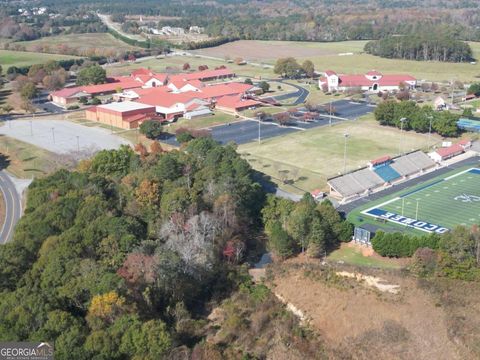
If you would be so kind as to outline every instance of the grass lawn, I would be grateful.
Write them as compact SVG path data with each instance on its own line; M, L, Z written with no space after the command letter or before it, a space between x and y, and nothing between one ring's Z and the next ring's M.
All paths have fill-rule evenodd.
M57 156L53 153L30 144L2 135L0 137L0 152L7 156L9 163L6 169L15 176L19 178L28 178L45 176L56 169L58 165L57 160Z
M129 45L122 41L115 38L108 33L88 33L86 34L73 34L52 36L46 37L31 41L24 41L15 43L27 47L27 50L32 51L39 46L50 46L50 52L55 53L56 46L62 44L68 45L70 47L84 49L91 48L95 48L119 50L134 50L139 48Z
M346 97L346 95L342 93L331 94L329 95L325 94L322 90L317 89L316 86L310 86L302 84L302 86L306 87L310 92L308 96L306 101L313 104L325 104L334 101L342 99Z
M192 119L191 120L182 118L174 123L168 124L163 127L166 132L173 133L179 128L183 127L187 128L196 129L208 128L213 126L220 125L238 120L233 115L221 112L217 110L214 114Z
M373 267L391 269L397 269L402 266L397 261L390 259L377 256L364 256L359 248L342 245L342 247L332 252L326 259L334 262L341 261L351 265Z
M29 52L14 51L6 50L0 50L0 65L4 68L4 72L9 66L18 66L16 67L28 66L34 64L39 64L44 63L50 60L64 60L77 58L79 57L68 55L46 54L41 53Z
M416 222L410 228L400 224L394 219L388 220L384 223L376 221L374 217L363 213L363 211L385 211L396 214L430 224L435 225L451 229L458 225L471 226L480 222L480 194L478 185L480 176L480 171L468 171L470 166L440 176L425 183L419 184L410 188L369 203L356 209L348 215L349 220L357 225L368 223L388 230L392 229L420 234L425 232L413 228Z
M245 65L237 65L233 63L228 63L225 61L200 58L189 56L170 56L165 58L155 59L150 59L143 61L138 61L135 63L126 63L112 66L107 68L107 73L110 75L125 75L130 73L135 69L143 67L151 69L158 72L164 72L167 67L177 68L178 72L183 72L182 70L183 64L188 63L190 64L192 70L197 68L201 65L207 65L210 69L223 65L236 72L237 76L239 76L236 81L243 81L241 77L266 78L278 77L274 74L272 69L265 69L259 66Z
M393 128L380 126L373 118L372 114L355 121L350 121L329 127L322 127L264 140L261 144L255 143L240 145L239 150L255 169L268 175L285 190L300 194L317 188L326 189L326 179L343 172L344 146L344 134L349 133L347 152L347 171L365 166L369 160L384 155L394 155L399 152L400 138L400 130ZM403 151L425 147L427 142L427 136L410 132L403 132ZM284 184L285 180L294 181L293 186ZM434 137L438 142L441 138Z

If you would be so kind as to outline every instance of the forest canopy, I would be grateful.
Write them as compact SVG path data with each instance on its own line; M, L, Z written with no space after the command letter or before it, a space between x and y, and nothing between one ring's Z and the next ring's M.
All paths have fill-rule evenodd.
M386 58L391 58L408 60L427 61L458 62L468 62L473 60L472 50L469 44L444 34L431 31L425 31L420 33L402 36L388 36L378 40L369 41L365 46L365 51L370 54Z

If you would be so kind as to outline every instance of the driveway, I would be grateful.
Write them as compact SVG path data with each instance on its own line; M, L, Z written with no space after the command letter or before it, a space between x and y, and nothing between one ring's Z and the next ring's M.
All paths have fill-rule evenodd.
M302 87L296 84L288 82L281 80L275 80L275 81L283 83L293 87L297 89L297 91L286 94L275 96L274 99L279 102L282 102L289 99L296 98L296 100L291 104L295 106L296 106L304 103L309 95L309 91Z

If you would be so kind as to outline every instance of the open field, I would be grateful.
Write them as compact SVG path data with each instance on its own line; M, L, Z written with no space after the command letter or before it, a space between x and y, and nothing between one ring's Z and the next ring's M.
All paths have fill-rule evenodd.
M340 261L347 264L358 266L363 266L380 268L391 269L397 269L402 267L401 260L397 259L384 258L374 253L368 256L367 256L362 253L362 249L359 245L349 244L342 244L340 248L334 251L328 255L327 260L336 262ZM369 248L365 250L372 250Z
M189 56L168 56L164 58L154 59L150 59L133 63L116 64L116 65L107 67L107 75L123 75L130 74L135 69L145 67L157 72L165 72L167 67L175 68L177 72L182 72L182 64L189 63L192 70L197 68L201 65L206 65L210 68L214 68L223 65L236 72L238 76L262 78L267 78L278 77L274 74L272 69L249 65L237 65L233 63L227 63L226 61L200 58Z
M10 173L19 178L29 178L47 175L47 174L56 169L58 165L57 161L57 157L54 153L25 142L4 135L0 135L0 152L4 154L8 159L9 162L6 168Z
M226 56L234 57L239 56L249 60L273 64L277 58L291 56L297 58L299 62L309 59L313 61L318 71L322 71L330 69L342 73L364 73L372 69L387 73L408 73L420 79L426 79L436 81L449 81L453 80L472 81L480 75L480 62L474 65L467 63L457 63L427 62L381 58L363 53L363 47L366 41L351 41L326 43L304 42L249 41L239 41L212 48L196 50L196 52L206 55L224 58ZM475 59L480 59L480 43L470 42ZM352 53L354 55L338 56L342 53Z
M0 65L5 69L11 66L16 66L18 67L44 63L50 60L64 60L78 58L74 56L68 55L46 54L33 52L25 52L5 50L0 50Z
M436 177L427 182L423 182L393 194L371 202L352 211L348 216L349 220L358 225L365 224L370 224L381 229L396 229L400 231L405 231L421 233L425 231L440 232L440 233L459 225L471 226L480 222L480 194L478 185L479 181L480 170L474 169L469 165L460 169ZM374 220L379 217L382 221Z
M193 53L222 58L228 57L232 59L239 57L249 61L271 63L275 62L277 58L293 56L297 58L312 58L348 52L358 53L362 52L366 41L324 42L326 43L314 42L265 41L253 40L241 40L217 46L219 47L201 49L192 51Z
M213 126L220 125L232 122L236 120L234 116L217 110L213 115L209 115L200 117L192 120L182 118L174 123L168 124L163 127L166 132L173 133L179 128L183 127L192 129L196 129L209 128Z
M75 34L52 36L46 37L31 41L16 42L16 44L23 45L30 51L35 51L36 48L48 46L50 50L49 52L55 53L57 45L66 45L71 48L78 48L79 50L83 50L91 48L107 49L112 50L134 50L139 48L129 45L122 41L115 38L111 35L107 33L87 33L85 34Z
M364 166L370 160L386 154L393 155L399 153L400 137L400 130L393 128L380 126L373 118L372 114L355 121L343 122L334 126L317 128L264 140L261 144L255 143L240 145L239 150L255 169L268 175L285 190L301 194L306 191L311 191L317 188L326 189L326 179L343 172L344 147L344 134L349 133L347 145L347 171ZM403 137L404 151L426 147L427 136L411 132L404 132ZM284 180L289 180L286 185ZM437 136L434 140L440 140ZM292 186L287 184L293 182Z

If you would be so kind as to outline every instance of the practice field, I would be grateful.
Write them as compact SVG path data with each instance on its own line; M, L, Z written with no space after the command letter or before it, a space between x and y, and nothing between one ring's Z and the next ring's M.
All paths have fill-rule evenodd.
M46 54L41 53L29 52L14 51L6 50L0 50L0 65L5 69L13 65L18 67L27 66L34 64L41 64L46 62L50 60L65 60L78 58L79 57L68 55Z
M364 216L376 218L379 222L392 223L409 228L427 232L444 233L458 225L471 226L475 224L480 224L480 168L469 168L458 172L448 174L424 184L411 188L388 200L379 200L380 203L361 211Z

